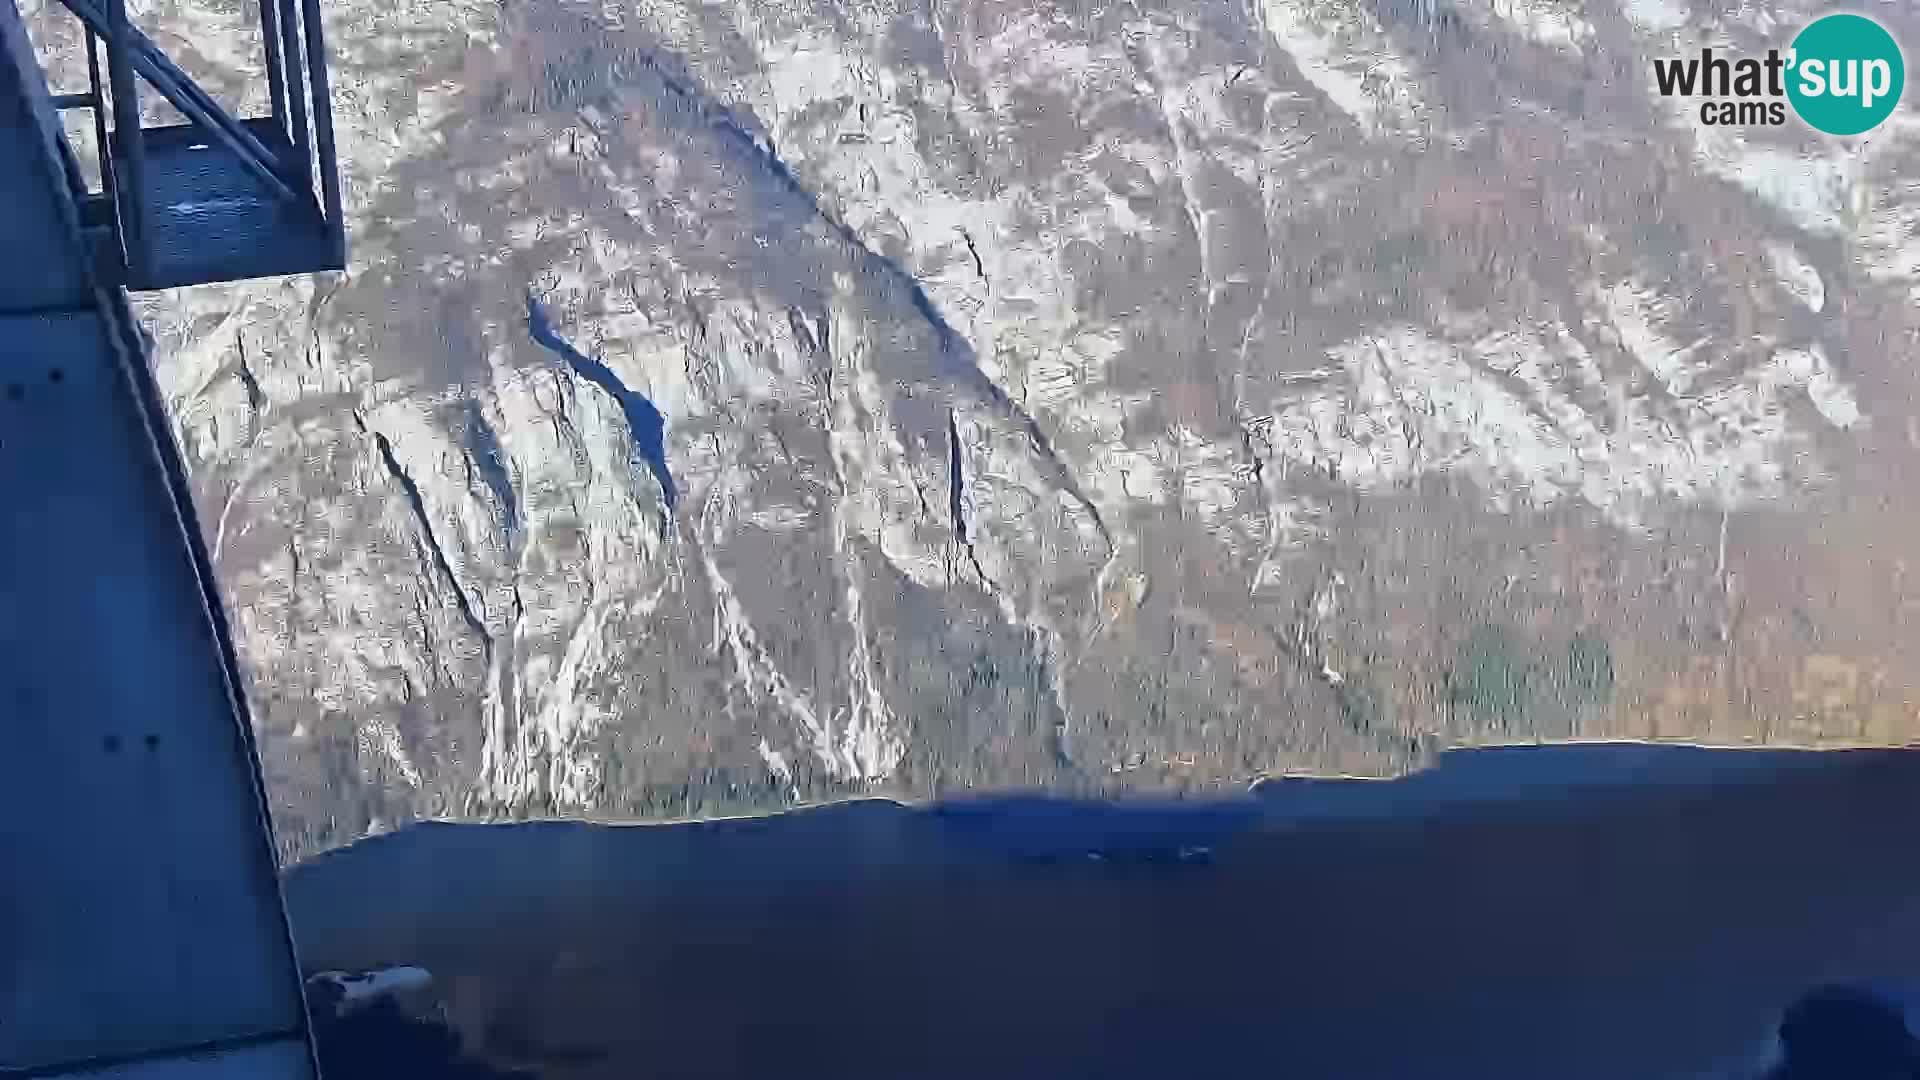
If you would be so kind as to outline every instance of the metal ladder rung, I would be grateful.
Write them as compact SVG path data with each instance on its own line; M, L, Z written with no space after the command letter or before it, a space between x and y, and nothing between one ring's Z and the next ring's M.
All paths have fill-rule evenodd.
M54 108L58 110L69 110L83 108L97 108L99 103L94 94L87 92L53 95L51 99Z

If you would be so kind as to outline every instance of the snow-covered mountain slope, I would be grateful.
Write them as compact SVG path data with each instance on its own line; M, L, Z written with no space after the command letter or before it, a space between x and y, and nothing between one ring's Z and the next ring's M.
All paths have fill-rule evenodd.
M1805 14L1795 4L1744 5L1737 20L1649 0L1269 0L1241 5L891 0L870 2L339 0L326 6L354 265L338 279L253 282L149 296L142 303L245 651L283 834L301 852L418 814L682 814L873 791L1224 785L1276 770L1388 772L1420 761L1435 741L1637 736L1801 742L1904 740L1919 729L1906 612L1913 456L1920 136L1910 111L1855 145L1704 129L1651 94L1648 61L1706 35L1768 41ZM252 90L241 17L214 0L152 0L139 17L228 100ZM42 40L74 60L71 26L43 11Z

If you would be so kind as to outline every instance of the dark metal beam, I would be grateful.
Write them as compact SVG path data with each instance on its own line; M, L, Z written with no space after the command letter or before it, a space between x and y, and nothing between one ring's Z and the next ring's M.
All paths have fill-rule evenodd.
M108 0L105 24L113 117L112 155L116 160L114 193L122 246L129 271L142 274L147 261L144 227L145 208L144 157L137 84L132 70L133 30L128 20L124 0Z
M286 131L293 149L295 160L287 171L290 176L298 178L310 191L311 183L310 162L311 154L304 87L297 81L291 81L286 88ZM282 37L282 56L292 71L301 72L305 67L299 24L294 18L277 19ZM263 5L282 5L286 0L263 0Z
M270 114L282 131L286 130L285 110L286 106L286 84L285 63L279 44L279 4L284 0L259 0L258 4L264 45L264 56L269 84Z
M333 232L337 258L344 261L345 249L344 225L339 174L331 115L330 85L325 61L324 32L317 0L300 0L304 23L309 72L309 84L313 102L313 120L322 192L322 211Z

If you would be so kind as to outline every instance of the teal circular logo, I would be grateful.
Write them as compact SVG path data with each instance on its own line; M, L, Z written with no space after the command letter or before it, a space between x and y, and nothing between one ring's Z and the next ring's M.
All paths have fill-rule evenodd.
M1835 135L1856 135L1872 129L1888 117L1900 100L1904 89L1904 64L1901 50L1892 36L1875 21L1855 14L1832 14L1809 23L1794 40L1789 55L1788 96L1797 114L1816 130Z

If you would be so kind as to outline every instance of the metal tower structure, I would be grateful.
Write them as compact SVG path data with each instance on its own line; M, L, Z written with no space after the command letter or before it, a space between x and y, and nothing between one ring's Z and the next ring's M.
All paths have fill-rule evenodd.
M83 1075L111 1080L183 1080L205 1076L313 1080L317 1073L241 677L182 465L126 291L342 268L345 254L318 0L261 0L271 115L238 120L182 72L128 18L124 0L62 0L85 29L90 84L82 91L53 93L12 0L0 0L0 425L0 863L0 1079ZM98 185L91 187L60 122L63 109L91 112ZM142 127L141 83L187 120Z
M76 172L68 177L99 276L130 289L140 290L344 268L344 233L318 0L262 0L258 6L271 114L237 120L168 59L150 37L129 22L124 0L60 0L84 29L89 79L87 90L51 96L55 109L89 111L102 189L91 191ZM186 123L142 127L141 84L151 87Z

